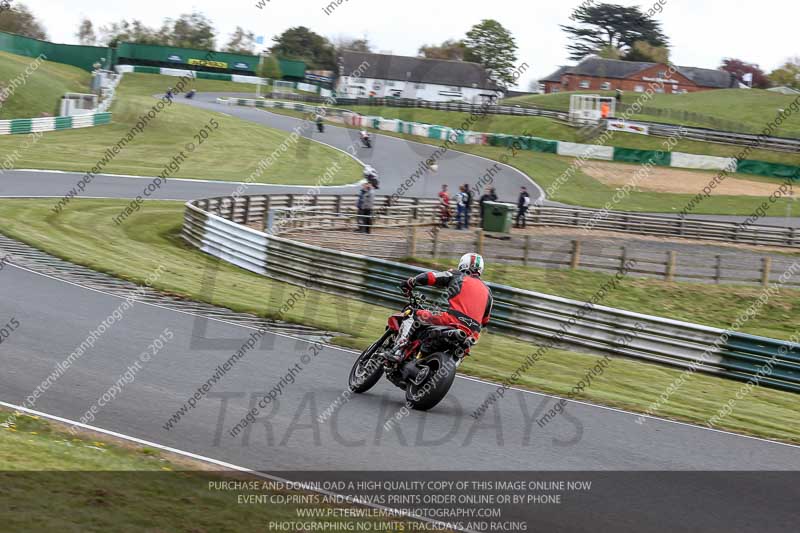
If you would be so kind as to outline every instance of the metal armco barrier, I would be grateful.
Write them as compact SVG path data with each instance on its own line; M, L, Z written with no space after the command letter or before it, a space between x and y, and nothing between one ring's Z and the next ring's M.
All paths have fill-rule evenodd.
M749 335L601 306L491 283L495 305L490 329L526 340L560 338L564 346L576 346L600 352L700 371L740 381L757 381L760 385L800 393L800 344ZM405 301L396 288L400 281L424 270L418 267L308 245L245 226L269 218L270 205L293 203L297 198L251 197L228 197L193 201L186 204L182 238L202 251L248 270L273 279L307 287L310 278L316 281L315 289L383 306L398 307Z

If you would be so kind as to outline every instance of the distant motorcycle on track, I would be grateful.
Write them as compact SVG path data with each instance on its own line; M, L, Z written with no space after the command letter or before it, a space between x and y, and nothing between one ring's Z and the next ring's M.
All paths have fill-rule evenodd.
M360 139L363 147L366 148L370 148L372 147L372 143L371 138L369 134L366 130L362 130L360 133Z

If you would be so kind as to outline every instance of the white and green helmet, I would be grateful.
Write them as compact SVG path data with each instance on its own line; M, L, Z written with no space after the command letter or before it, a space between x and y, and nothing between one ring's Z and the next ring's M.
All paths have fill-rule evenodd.
M458 266L458 270L463 272L481 275L484 269L484 260L481 255L474 253L467 253L461 257Z

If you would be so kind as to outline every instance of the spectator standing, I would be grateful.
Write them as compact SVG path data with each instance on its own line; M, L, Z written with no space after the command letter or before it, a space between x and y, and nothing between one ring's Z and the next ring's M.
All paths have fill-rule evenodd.
M438 194L440 201L439 208L440 206L440 214L441 224L443 228L447 228L450 218L450 197L448 192L448 188L447 184L443 184L442 189Z
M518 210L515 223L515 228L526 228L526 216L530 203L530 196L525 186L522 186L521 189L517 204Z
M357 202L357 208L358 212L357 219L357 227L356 232L370 233L371 220L374 201L374 194L371 185L366 181L362 186Z
M494 187L489 187L484 194L480 197L479 202L479 212L481 224L481 227L483 227L484 213L484 205L486 201L493 202L497 202L498 198Z
M465 205L464 214L464 228L467 229L469 228L469 219L470 213L473 197L472 193L468 184L463 184L463 190L465 195L465 199L464 201Z
M459 187L459 192L456 196L456 222L458 230L464 229L465 225L465 221L466 205L467 197L464 184Z

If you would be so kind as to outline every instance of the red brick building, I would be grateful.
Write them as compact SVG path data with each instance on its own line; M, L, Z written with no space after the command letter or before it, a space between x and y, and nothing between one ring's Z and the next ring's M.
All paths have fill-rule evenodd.
M593 90L598 91L619 89L628 92L643 92L652 84L656 84L656 92L672 93L677 94L715 89L736 88L740 85L735 76L725 71L690 67L673 67L674 71L670 73L670 67L665 64L604 59L596 57L590 57L575 66L559 68L556 72L539 81L545 93Z

